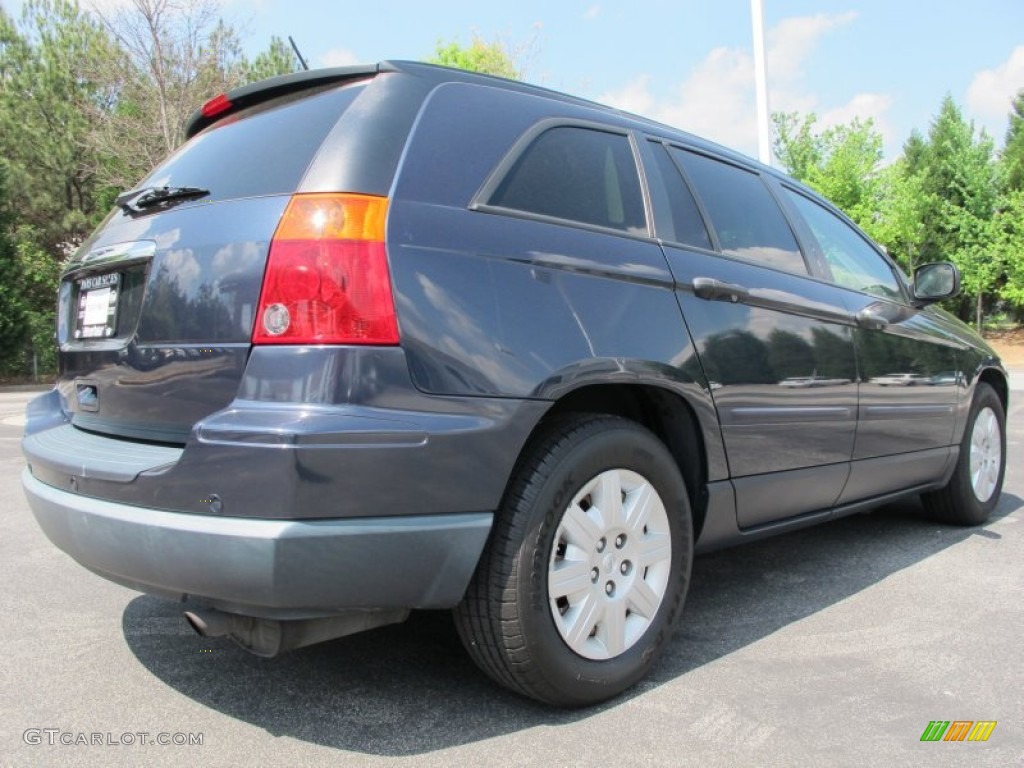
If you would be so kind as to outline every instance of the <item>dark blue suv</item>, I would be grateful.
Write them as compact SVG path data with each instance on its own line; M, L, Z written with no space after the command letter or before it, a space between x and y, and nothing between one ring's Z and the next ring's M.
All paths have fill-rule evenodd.
M836 208L784 175L693 136L598 105L523 84L419 64L397 62L308 72L267 80L214 98L191 118L187 143L129 192L68 265L59 293L60 381L29 406L24 487L47 537L87 568L115 582L182 602L191 625L205 635L228 635L261 656L405 619L411 609L453 609L465 647L489 676L518 692L561 706L587 705L617 694L644 675L670 638L683 610L693 554L861 511L904 495L919 493L935 518L953 524L982 524L997 503L1004 473L1007 379L995 355L973 332L933 304L958 292L959 274L949 263L921 266L912 282Z

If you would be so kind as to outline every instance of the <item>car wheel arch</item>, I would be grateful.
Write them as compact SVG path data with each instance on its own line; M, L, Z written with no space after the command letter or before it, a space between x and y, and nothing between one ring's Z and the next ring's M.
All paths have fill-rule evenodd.
M647 427L665 445L674 459L687 486L692 514L693 533L696 540L702 529L707 509L707 485L709 478L709 450L716 448L707 441L721 439L717 433L710 435L703 429L694 404L684 396L666 387L648 384L586 383L563 394L541 418L521 448L520 457L527 455L533 442L544 435L549 423L568 413L585 413L618 416Z
M1008 409L1009 388L1007 379L1004 373L999 369L992 367L987 367L980 371L975 380L975 386L980 382L986 383L994 389L1003 406L1004 410Z
M1009 411L1009 383L1006 373L998 363L990 358L980 362L974 368L966 367L961 384L961 394L959 411L951 440L952 445L958 445L968 425L968 412L973 401L978 386L983 383L992 387L1001 403L1005 412Z

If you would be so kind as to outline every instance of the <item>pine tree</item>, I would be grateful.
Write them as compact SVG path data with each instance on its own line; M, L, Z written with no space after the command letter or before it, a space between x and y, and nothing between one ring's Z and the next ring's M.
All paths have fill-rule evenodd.
M993 258L994 222L998 191L993 142L983 131L977 136L973 124L966 122L951 96L947 95L930 129L927 142L921 154L917 173L923 194L923 226L922 261L954 261L962 272L965 296L959 311L965 319L970 316L970 299L974 300L974 319L980 329L985 295L993 293L1002 274L1000 260Z
M269 47L260 53L250 62L245 62L241 67L241 75L239 79L244 82L252 82L275 76L287 74L296 71L298 62L295 54L287 43L279 37L272 35Z
M23 352L23 344L27 333L25 311L21 296L22 282L14 241L11 233L12 221L7 188L8 169L5 162L0 161L0 371L7 371L18 367L19 359Z
M1024 88L1018 92L1014 101L1012 111L1009 118L1010 122L1006 137L1005 147L1002 154L1002 160L1006 175L1006 185L1009 190L1024 190Z

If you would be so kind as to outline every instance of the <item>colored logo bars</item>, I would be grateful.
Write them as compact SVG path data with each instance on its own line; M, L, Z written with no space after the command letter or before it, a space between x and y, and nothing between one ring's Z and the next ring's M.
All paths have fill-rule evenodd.
M930 721L919 741L974 741L983 742L988 740L998 722L996 721Z

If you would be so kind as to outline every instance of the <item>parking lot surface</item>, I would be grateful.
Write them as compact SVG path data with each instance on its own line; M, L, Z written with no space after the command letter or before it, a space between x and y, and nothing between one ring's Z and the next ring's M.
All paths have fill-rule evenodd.
M0 666L0 764L13 766L234 765L373 766L377 765L700 766L997 766L1024 765L1024 614L1020 602L1024 571L1024 371L1013 371L1008 433L1008 468L1002 501L989 525L971 530L938 525L923 518L918 503L907 503L697 559L681 627L655 673L623 697L595 709L571 712L545 708L491 685L464 655L447 614L417 614L407 623L296 651L271 660L254 658L224 639L200 639L186 626L177 605L118 587L84 570L48 542L33 520L19 485L21 414L32 392L0 392L0 502L4 523L0 549L8 649ZM996 721L986 742L921 742L931 721Z

